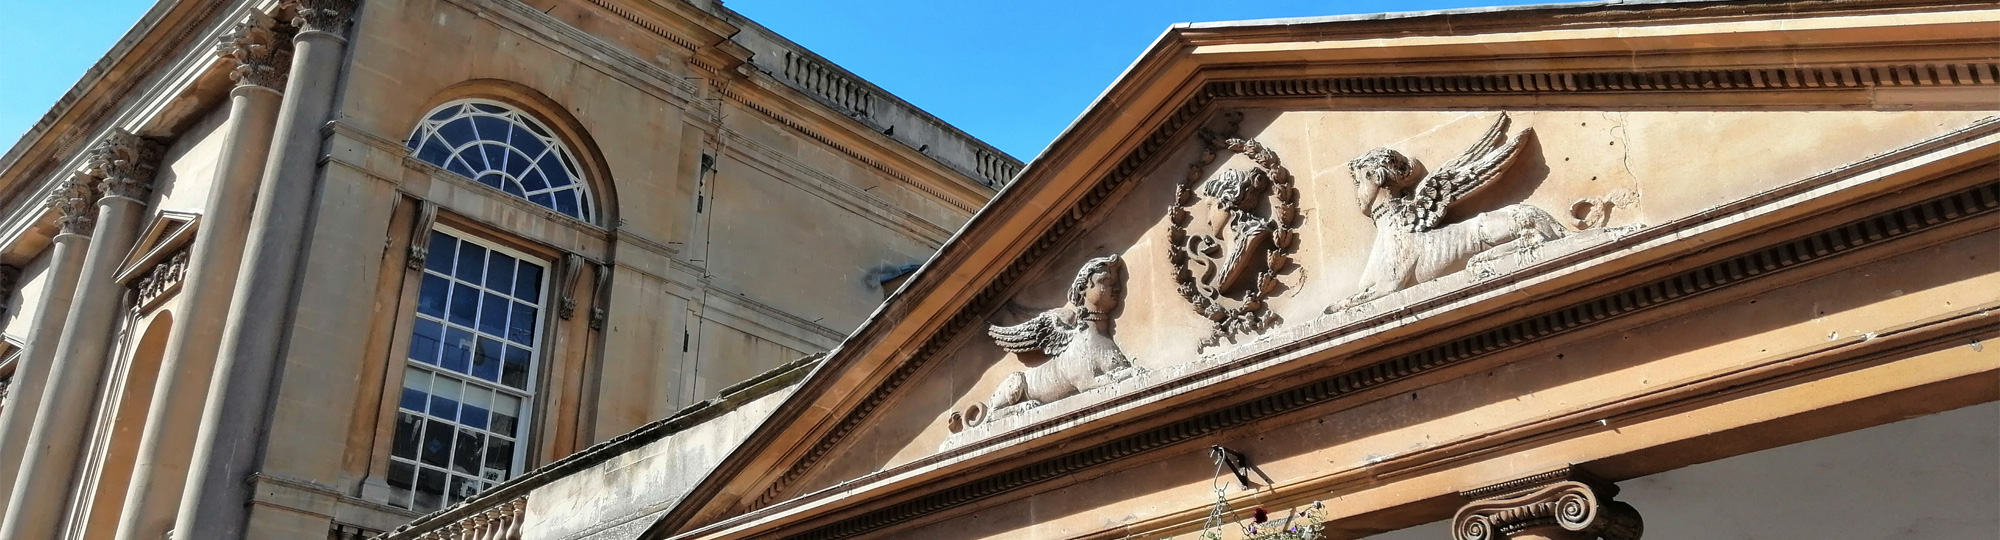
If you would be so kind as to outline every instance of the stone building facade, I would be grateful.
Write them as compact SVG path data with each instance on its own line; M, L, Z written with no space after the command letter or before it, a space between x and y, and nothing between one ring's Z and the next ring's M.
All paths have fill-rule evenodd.
M6 397L0 418L0 539L357 538L387 530L712 397L759 374L836 346L1021 168L1020 162L711 0L166 0L153 8L0 162L0 289L5 289Z
M1074 124L838 347L765 375L387 534L386 539L693 540L1256 538L1287 539L1988 538L2000 524L2000 351L2000 259L2000 11L1990 2L1859 0L1622 2L1183 25L1171 28Z

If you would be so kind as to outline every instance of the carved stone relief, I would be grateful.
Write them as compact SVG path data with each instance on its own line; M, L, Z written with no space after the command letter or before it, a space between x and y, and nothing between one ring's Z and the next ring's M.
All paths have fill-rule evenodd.
M1565 469L1464 492L1460 495L1474 500L1460 509L1452 520L1452 540L1522 540L1535 539L1558 540L1639 540L1643 532L1643 522L1637 510L1627 503L1611 500L1619 491L1616 485L1600 480L1579 469Z
M150 192L153 175L163 148L160 143L119 128L113 128L92 151L87 161L88 175L99 178L98 190L103 197L120 197L143 201Z
M1291 265L1290 255L1296 247L1299 221L1298 192L1277 154L1258 141L1204 131L1206 150L1176 187L1176 203L1169 209L1168 255L1179 294L1212 323L1212 333L1200 343L1203 349L1238 335L1260 332L1280 322L1264 301L1280 287L1277 277ZM1204 179L1205 170L1224 150L1247 157L1255 165L1242 169L1224 169ZM1228 118L1231 132L1241 115L1231 114Z
M57 185L48 198L47 206L57 213L55 224L60 234L90 235L94 230L96 212L95 203L97 196L90 183L91 177L79 174Z
M1111 325L1109 314L1117 308L1122 296L1123 262L1117 254L1088 260L1079 270L1069 287L1066 305L1046 311L1020 324L990 327L988 334L999 346L1011 353L1048 355L1048 359L1040 364L1008 375L985 402L972 405L962 412L952 412L946 423L953 433L997 419L1017 414L1025 410L1132 377L1138 373L1110 335Z
M183 246L171 256L155 264L148 272L133 283L132 288L136 291L138 298L131 308L132 315L136 316L151 308L155 302L180 285L185 277L189 255L189 247Z
M217 45L218 56L236 63L230 77L239 84L281 89L288 72L292 55L290 29L281 25L273 18L260 12L253 11L234 24L230 33L221 38Z
M283 9L289 9L293 15L291 24L302 32L325 32L338 35L345 33L355 6L356 0L289 0L283 5Z
M1376 223L1377 232L1356 293L1327 310L1331 312L1350 308L1466 267L1487 276L1494 273L1489 263L1508 256L1532 257L1536 247L1572 235L1557 219L1542 209L1528 204L1513 204L1454 223L1443 222L1451 206L1503 175L1521 152L1523 140L1534 130L1528 127L1511 137L1506 134L1511 120L1502 112L1482 138L1456 158L1419 176L1418 162L1389 148L1375 148L1349 163L1359 209ZM1593 216L1587 207L1583 210L1595 226L1602 227L1609 215ZM1593 203L1601 214L1609 211L1606 203ZM1622 234L1637 225L1606 232Z

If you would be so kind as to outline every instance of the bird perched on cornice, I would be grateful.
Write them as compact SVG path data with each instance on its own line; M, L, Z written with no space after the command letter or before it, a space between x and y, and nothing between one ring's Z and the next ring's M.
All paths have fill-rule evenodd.
M1453 203L1463 199L1502 175L1520 153L1522 139L1533 131L1530 127L1510 138L1506 134L1510 119L1503 112L1484 136L1463 154L1413 182L1413 166L1409 157L1388 148L1376 148L1349 163L1360 209L1375 221L1378 233L1360 282L1361 290L1328 311L1344 309L1457 270L1468 264L1475 265L1565 236L1568 232L1547 212L1526 204L1514 204L1455 223L1443 224L1443 218Z

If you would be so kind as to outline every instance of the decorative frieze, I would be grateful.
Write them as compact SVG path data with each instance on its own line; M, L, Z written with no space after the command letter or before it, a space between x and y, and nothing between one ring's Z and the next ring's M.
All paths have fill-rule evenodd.
M224 59L232 61L231 78L239 84L274 89L282 88L289 69L292 55L290 30L279 24L277 20L261 12L251 11L233 25L231 32L223 37L217 44L217 54Z
M160 299L168 293L178 289L185 277L189 255L189 247L183 246L173 254L161 260L151 269L131 285L138 296L131 309L135 316L149 309Z
M1474 500L1460 509L1453 519L1452 540L1507 540L1511 539L1582 540L1638 540L1643 532L1643 522L1636 509L1629 504L1611 499L1619 492L1616 485L1598 479L1579 469L1569 468L1463 492L1461 496Z
M150 192L151 185L163 148L160 143L119 128L114 128L91 152L87 160L87 174L100 179L98 190L102 197L119 197L143 201Z
M94 204L98 197L90 182L91 178L83 175L76 175L58 184L47 200L47 206L57 214L56 225L60 234L73 234L89 236L93 232L96 214Z
M284 5L292 14L292 25L302 32L324 32L336 35L344 35L350 22L351 16L355 8L355 0L288 0Z

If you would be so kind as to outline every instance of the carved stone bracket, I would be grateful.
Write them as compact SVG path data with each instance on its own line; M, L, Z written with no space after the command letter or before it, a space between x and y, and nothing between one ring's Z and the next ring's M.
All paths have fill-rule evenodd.
M1611 499L1618 493L1618 487L1573 467L1463 492L1461 495L1474 500L1459 510L1453 519L1452 540L1521 540L1536 539L1559 540L1638 540L1643 532L1642 518L1631 505Z
M355 0L289 0L283 6L292 13L292 25L298 28L300 32L324 32L336 35L344 35L349 25L356 4Z
M221 38L217 45L217 54L224 59L233 61L235 65L231 71L231 79L242 85L279 89L283 87L292 58L290 29L279 24L277 20L261 12L252 11L234 24L230 33Z
M60 234L74 234L87 236L93 233L95 221L95 202L98 198L88 176L78 174L58 184L47 200L47 206L57 213L56 224Z
M121 128L115 128L92 150L87 160L87 174L101 179L98 188L102 197L120 197L143 201L149 193L154 174L163 148L158 142L132 133Z
M596 288L593 298L593 305L590 316L589 327L594 330L602 330L608 318L608 306L612 268L609 264L597 264L595 270Z
M564 320L572 319L576 305L576 296L575 289L585 264L582 256L572 253L564 254L562 265L562 275L558 289L560 293L558 309L559 317Z
M421 270L427 262L429 242L429 236L435 224L439 208L438 204L424 200L419 206L415 222L412 229L406 265L410 270Z

